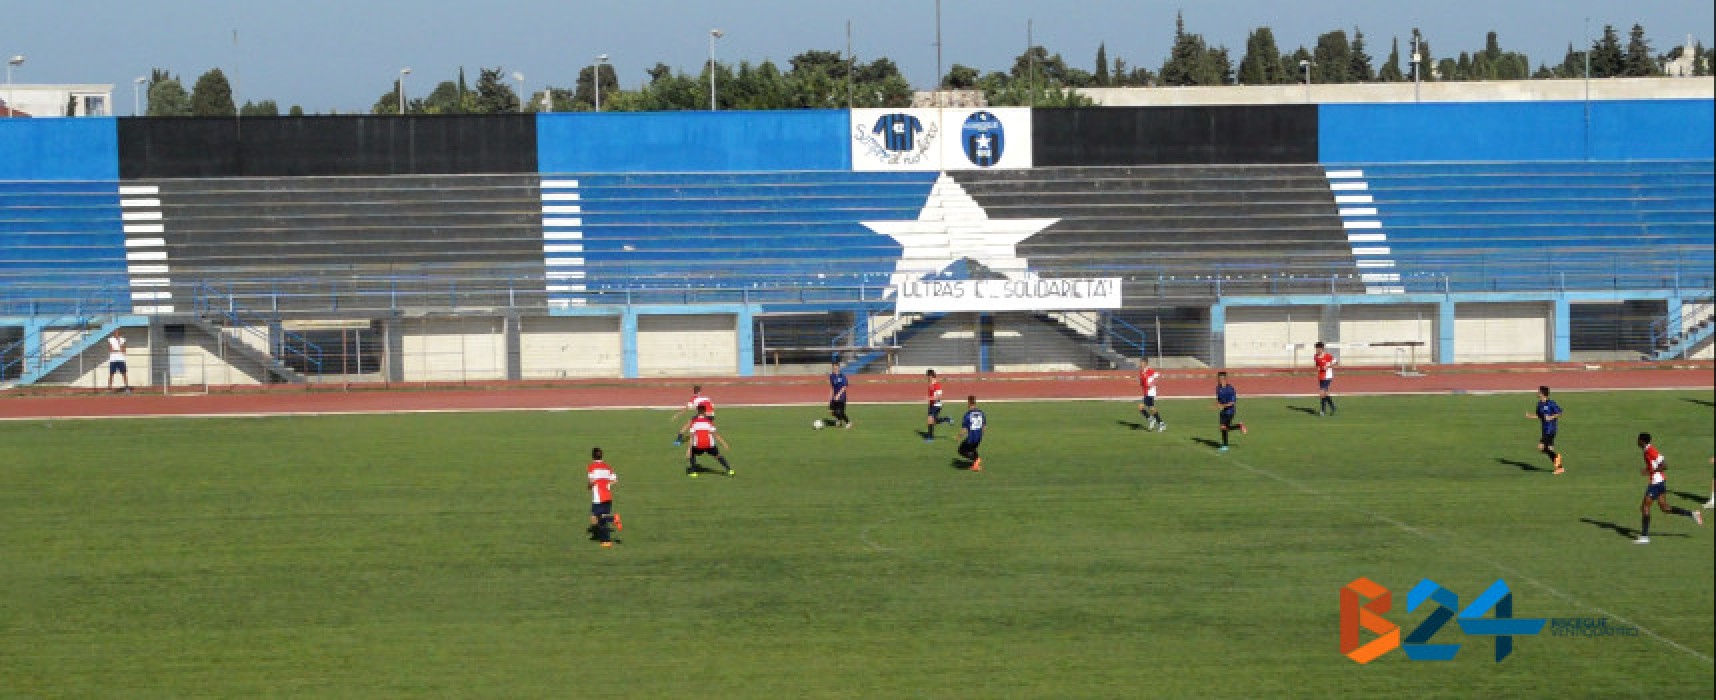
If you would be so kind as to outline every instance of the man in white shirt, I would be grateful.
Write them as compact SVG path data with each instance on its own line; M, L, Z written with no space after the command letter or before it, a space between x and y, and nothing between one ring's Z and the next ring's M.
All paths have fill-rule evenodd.
M107 385L109 390L113 389L114 376L117 374L123 382L122 392L130 393L126 357L126 339L117 331L106 339L110 349L109 366L109 376Z

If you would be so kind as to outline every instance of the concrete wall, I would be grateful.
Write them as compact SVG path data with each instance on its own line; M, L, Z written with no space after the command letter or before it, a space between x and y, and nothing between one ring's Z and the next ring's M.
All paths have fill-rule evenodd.
M403 381L480 381L506 379L506 354L503 318L490 318L462 318L416 319L401 324Z
M1439 311L1432 305L1356 305L1341 307L1339 311L1339 348L1336 354L1343 365L1394 365L1405 359L1427 364L1432 361L1437 339L1435 324ZM1398 349L1394 347L1372 347L1372 343L1414 341L1425 343L1412 356L1411 349Z
M588 317L529 317L520 320L520 376L524 379L552 379L586 377L619 377L622 373L622 345L619 316L592 316Z
M1525 303L1456 303L1455 316L1455 363L1531 362L1543 362L1552 359L1552 311L1548 303L1529 302Z
M1227 310L1225 341L1225 367L1270 367L1289 366L1295 362L1295 351L1286 346L1293 344L1308 346L1320 340L1321 307L1306 306L1302 307L1234 307ZM1297 363L1302 364L1309 362L1309 350L1300 350L1297 354Z
M85 388L106 388L108 376L109 347L104 340L92 345L77 357L69 360L44 378L40 383L48 385L66 385ZM149 338L147 328L125 328L117 332L126 339L127 373L131 387L147 386L151 383ZM84 336L82 332L48 330L42 334L43 347L50 349L76 342ZM115 387L121 386L120 381L116 376Z
M738 335L735 316L722 314L704 315L644 315L638 317L638 376L689 376L734 374L738 367Z

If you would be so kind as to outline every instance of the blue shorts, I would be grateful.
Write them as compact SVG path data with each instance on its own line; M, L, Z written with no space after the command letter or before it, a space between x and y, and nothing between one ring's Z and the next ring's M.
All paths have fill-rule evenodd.
M1156 397L1152 396L1144 396L1141 400L1142 404L1147 407L1154 407L1156 402Z
M1220 412L1220 422L1221 426L1226 427L1231 426L1236 416L1236 410L1225 410Z
M1556 432L1545 432L1540 437L1540 443L1547 447L1552 447L1556 438Z
M598 517L612 514L612 501L604 501L606 502L593 503L591 507L591 514Z
M928 405L927 415L930 417L939 417L942 407L941 402L935 402Z
M1666 492L1666 482L1659 482L1648 485L1645 494L1645 500L1654 500L1663 496Z
M127 365L126 361L110 361L109 366L110 375L113 374L127 374Z
M1322 391L1327 391L1330 387L1332 383L1332 379L1320 379L1318 382L1319 389Z

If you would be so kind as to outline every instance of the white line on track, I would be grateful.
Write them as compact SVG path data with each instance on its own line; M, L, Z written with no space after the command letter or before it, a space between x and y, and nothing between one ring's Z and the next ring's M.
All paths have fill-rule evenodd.
M1574 597L1502 563L1456 548L1461 554L1499 570L1512 578L1526 582L1570 604L1616 620L1625 625L1637 628L1645 635L1702 661L1706 664L1716 665L1712 657L1661 635L1637 623ZM1298 481L1252 465L1228 455L1220 458L1253 473L1279 482L1307 494L1336 503L1341 507L1389 524L1408 533L1429 541L1446 544L1453 544L1450 540L1433 535L1388 516L1353 506L1350 501L1344 500ZM1186 449L1198 449L1187 446L1180 445Z

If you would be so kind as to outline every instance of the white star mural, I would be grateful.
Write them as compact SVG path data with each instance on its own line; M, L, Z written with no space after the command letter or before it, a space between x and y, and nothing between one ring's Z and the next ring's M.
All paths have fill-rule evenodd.
M890 281L892 287L937 273L961 259L969 259L1009 279L1029 279L1028 261L1017 256L1017 244L1060 221L1056 218L1026 219L990 219L986 211L949 176L944 172L937 179L917 219L905 221L866 221L861 223L874 232L889 236L904 248Z

